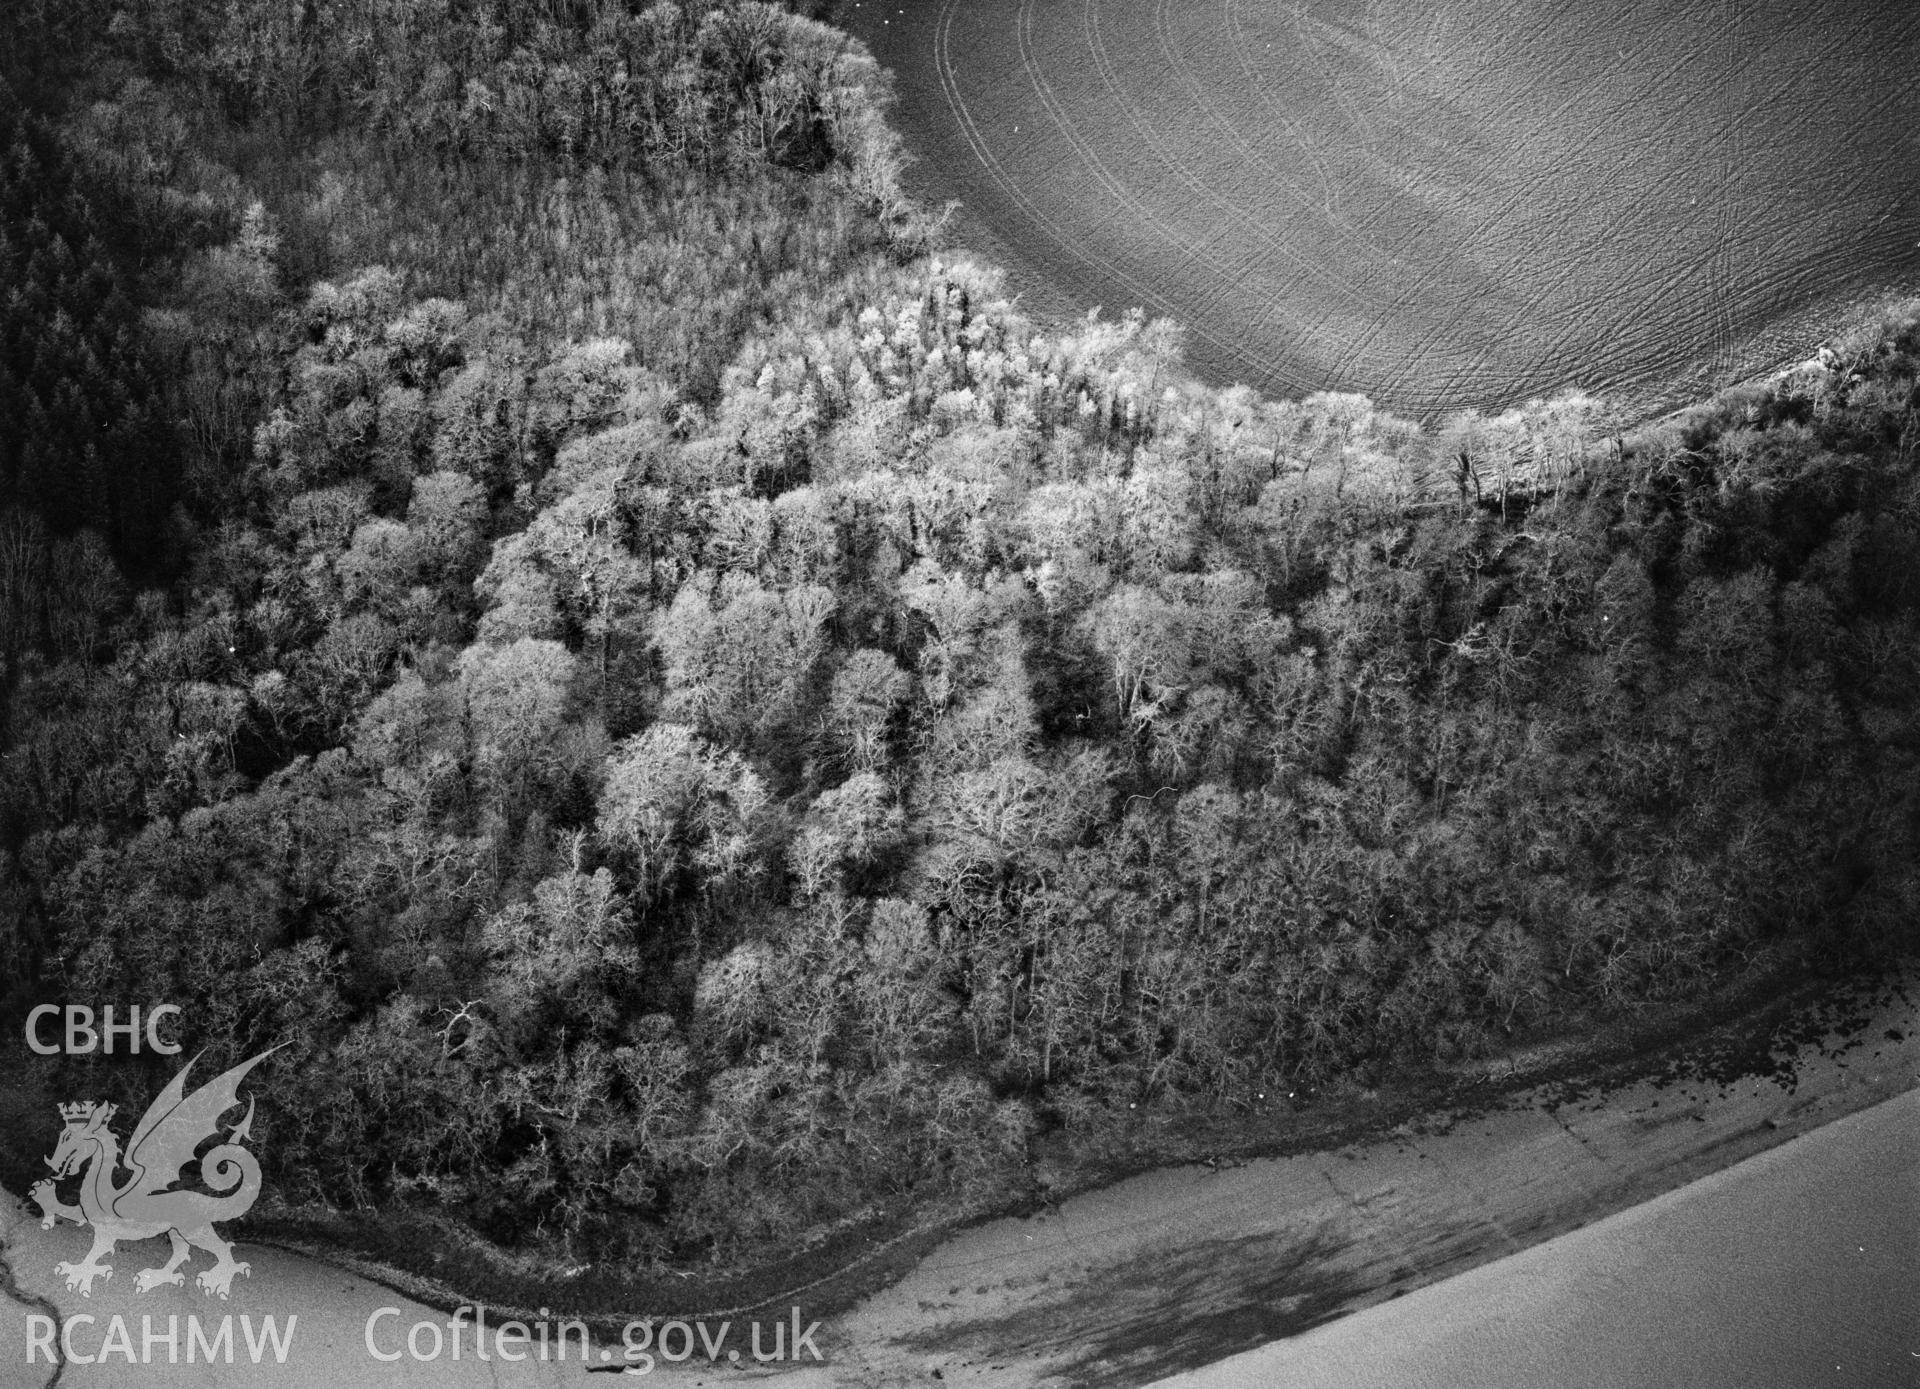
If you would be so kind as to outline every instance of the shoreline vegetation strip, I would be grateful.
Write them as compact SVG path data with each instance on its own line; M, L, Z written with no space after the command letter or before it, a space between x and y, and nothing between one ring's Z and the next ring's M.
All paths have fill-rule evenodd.
M991 270L941 255L939 221L904 197L882 71L838 30L771 6L350 3L260 15L185 1L11 10L0 89L0 261L13 285L1 322L0 540L0 946L8 1036L38 1003L155 997L179 1006L179 1044L222 1067L281 1043L253 1135L273 1198L293 1208L421 1210L548 1261L656 1269L741 1265L879 1211L986 1210L1038 1178L1137 1167L1136 1116L1231 1112L1290 1094L1329 1108L1515 1044L1703 999L1757 958L1841 973L1910 953L1918 916L1920 307L1887 304L1788 373L1637 428L1578 394L1420 427L1340 392L1282 401L1199 385L1181 367L1179 330L1139 314L1043 332L1006 301ZM168 1077L161 1058L28 1058L0 1174L20 1190L41 1174L48 1098L142 1106Z

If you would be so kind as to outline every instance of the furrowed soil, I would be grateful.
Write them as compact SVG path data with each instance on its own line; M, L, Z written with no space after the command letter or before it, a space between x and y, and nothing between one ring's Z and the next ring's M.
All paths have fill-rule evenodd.
M1189 363L1214 383L1242 381L1273 395L1352 389L1413 417L1501 407L1570 387L1605 393L1645 415L1800 357L1859 303L1920 281L1920 6L1853 0L1093 0L843 0L837 15L896 75L913 192L933 205L959 200L956 241L1009 269L1010 287L1049 317L1140 306L1185 326Z

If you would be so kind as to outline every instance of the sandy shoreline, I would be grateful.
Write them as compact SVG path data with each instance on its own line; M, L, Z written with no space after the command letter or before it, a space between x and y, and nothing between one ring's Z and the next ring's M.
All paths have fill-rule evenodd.
M1775 1053L1771 1071L1729 1054L1711 1036L1677 1050L1659 1072L1604 1092L1556 1082L1510 1095L1484 1113L1436 1114L1377 1143L1254 1162L1216 1172L1190 1167L1151 1173L1066 1203L1054 1217L995 1223L950 1240L909 1277L847 1319L848 1340L880 1384L904 1382L914 1374L979 1385L1146 1383L1293 1334L1525 1248L1673 1189L1920 1084L1920 1009L1890 988L1836 1032L1816 1016L1800 1018L1801 1045Z
M782 1373L791 1387L951 1382L985 1385L1142 1384L1249 1350L1505 1256L1654 1197L1920 1085L1920 1013L1910 991L1893 984L1859 988L1796 1012L1771 1049L1732 1043L1724 1027L1656 1056L1634 1079L1606 1089L1559 1080L1512 1093L1480 1109L1435 1111L1373 1142L1234 1165L1165 1168L1074 1197L1040 1216L994 1220L946 1239L901 1279L821 1327L823 1363ZM280 1249L242 1247L254 1270L224 1305L170 1287L136 1295L130 1275L159 1246L124 1249L115 1259L130 1273L84 1300L64 1289L52 1265L84 1253L84 1232L70 1226L44 1232L10 1200L3 1248L18 1294L71 1316L191 1315L299 1316L300 1334L276 1383L591 1383L579 1363L376 1362L365 1349L365 1319L384 1305L400 1309L388 1327L446 1318L358 1273ZM62 1366L61 1384L255 1383L266 1368L122 1363ZM27 1364L26 1308L13 1301L0 1321L0 1384L44 1385L51 1370ZM714 1376L699 1353L672 1378ZM745 1372L739 1363L718 1369L729 1380Z
M1920 1092L1910 1090L1686 1186L1534 1247L1307 1333L1166 1381L1164 1389L1352 1389L1383 1384L1402 1389L1533 1389L1547 1384L1619 1389L1668 1384L1693 1389L1895 1389L1920 1379L1920 1189L1913 1162L1920 1145Z

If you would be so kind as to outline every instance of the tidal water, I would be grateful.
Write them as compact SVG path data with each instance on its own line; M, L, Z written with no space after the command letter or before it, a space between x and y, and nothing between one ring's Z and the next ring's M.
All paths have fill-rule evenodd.
M1164 1381L1159 1389L1358 1389L1543 1389L1875 1389L1920 1385L1920 1091L1911 1091L1675 1191L1538 1246L1304 1334Z

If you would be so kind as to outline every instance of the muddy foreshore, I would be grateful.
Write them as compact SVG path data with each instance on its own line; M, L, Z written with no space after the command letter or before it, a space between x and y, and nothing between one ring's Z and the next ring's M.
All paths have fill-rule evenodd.
M577 1317L592 1326L601 1369L619 1370L620 1329L632 1321L819 1320L824 1363L786 1370L791 1389L945 1382L1000 1386L1145 1384L1301 1332L1634 1206L1920 1084L1920 984L1912 971L1820 978L1784 961L1754 968L1696 1005L1539 1040L1473 1066L1409 1072L1295 1108L1141 1113L1100 1152L1073 1152L1058 1133L1040 1141L1026 1183L992 1211L896 1211L843 1227L789 1258L752 1269L629 1276L516 1258L421 1216L280 1214L236 1223L228 1233L260 1263L243 1292L253 1309L297 1313L326 1362L307 1366L315 1384L408 1370L368 1360L359 1347L368 1313L397 1290L424 1316L479 1302L492 1320ZM44 1317L167 1308L116 1288L96 1307L63 1288L54 1266L83 1252L87 1233L66 1225L45 1232L11 1199L5 1255L11 1301ZM118 1386L95 1365L78 1382ZM16 1322L0 1323L0 1353Z
M930 1378L993 1386L1145 1384L1289 1336L1537 1244L1663 1194L1920 1085L1920 1009L1910 973L1764 988L1759 975L1691 1016L1673 1015L1618 1034L1534 1049L1424 1095L1369 1099L1377 1120L1309 1124L1262 1156L1155 1170L1066 1202L1040 1217L992 1222L953 1238L887 1292L844 1318L844 1352L868 1372L837 1382L895 1384Z
M410 1212L261 1211L232 1227L236 1240L288 1249L362 1274L435 1308L478 1302L503 1309L548 1306L610 1331L639 1311L662 1317L737 1314L803 1297L815 1316L840 1316L904 1275L932 1250L955 1235L1001 1219L1044 1216L1074 1196L1164 1168L1214 1169L1391 1141L1397 1133L1442 1131L1526 1095L1547 1091L1563 1103L1641 1083L1729 1082L1746 1076L1792 1076L1795 1046L1860 1022L1898 976L1809 978L1796 963L1776 963L1751 970L1702 1002L1611 1021L1467 1065L1398 1074L1371 1090L1265 1107L1146 1111L1096 1149L1074 1149L1061 1134L1040 1139L1028 1180L990 1208L881 1210L816 1235L801 1252L751 1267L650 1273L601 1269L499 1250L449 1221ZM1263 1331L1282 1335L1334 1314L1368 1290L1351 1287L1328 1302L1323 1315L1299 1308Z

